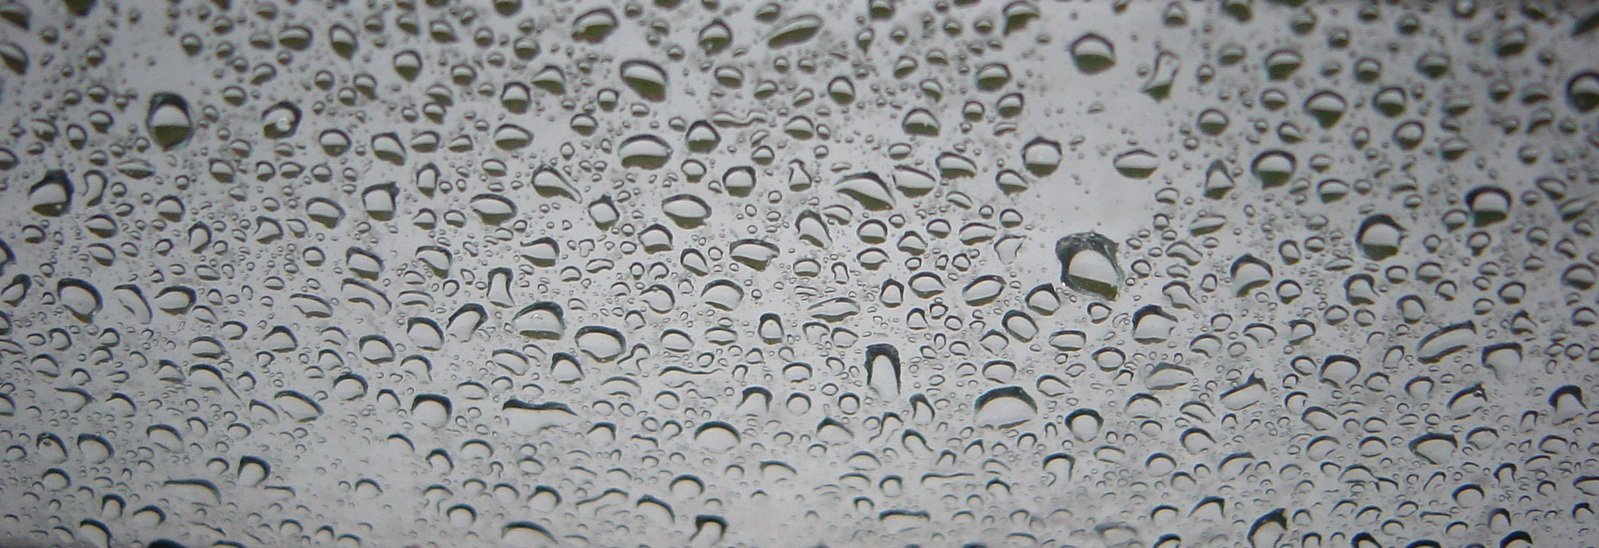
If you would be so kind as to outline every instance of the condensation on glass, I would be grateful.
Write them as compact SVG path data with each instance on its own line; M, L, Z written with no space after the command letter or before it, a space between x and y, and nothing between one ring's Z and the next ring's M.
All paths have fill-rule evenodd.
M1599 12L1585 2L1013 1L744 1L6 0L0 9L0 543L30 545L700 545L1577 546L1598 536L1598 384Z

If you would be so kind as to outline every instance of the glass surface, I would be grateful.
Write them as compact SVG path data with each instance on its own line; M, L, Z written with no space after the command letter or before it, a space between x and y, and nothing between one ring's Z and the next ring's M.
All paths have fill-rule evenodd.
M944 1L744 2L740 1L7 0L0 6L0 544L81 545L1064 546L1579 546L1599 538L1598 332L1599 12L1590 2Z

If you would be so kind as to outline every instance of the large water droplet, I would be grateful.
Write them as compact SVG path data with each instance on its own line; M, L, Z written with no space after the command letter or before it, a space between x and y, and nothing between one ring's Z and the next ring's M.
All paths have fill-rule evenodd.
M1066 236L1055 243L1055 253L1061 267L1061 280L1069 289L1114 301L1119 292L1123 274L1117 259L1117 244L1102 235L1091 231Z
M188 101L181 96L170 93L157 93L152 96L149 102L146 124L152 138L162 149L170 149L189 141L194 129Z

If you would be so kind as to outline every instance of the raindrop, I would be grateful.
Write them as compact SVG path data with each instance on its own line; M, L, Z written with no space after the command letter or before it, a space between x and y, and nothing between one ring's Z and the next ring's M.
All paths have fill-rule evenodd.
M607 362L619 357L626 348L625 340L620 332L611 328L600 326L586 326L578 329L575 341L579 349L588 355L602 362Z
M1099 233L1088 232L1070 235L1057 241L1054 250L1061 267L1061 280L1069 289L1115 301L1124 275L1117 260L1117 245Z
M1079 70L1086 74L1094 74L1105 71L1114 65L1116 61L1114 47L1111 42L1096 34L1090 33L1077 38L1071 45L1070 49L1074 62Z
M1252 172L1262 183L1266 187L1275 187L1286 183L1294 174L1298 160L1292 155L1286 152L1278 150L1268 150L1255 157L1251 165Z
M884 210L893 208L896 202L887 185L880 176L869 172L863 172L845 176L834 185L834 190L855 200L862 206L872 210Z
M624 83L641 96L649 100L658 102L665 99L667 92L667 76L665 72L660 66L648 61L636 60L621 62L620 69L620 75Z
M1393 256L1399 253L1400 245L1404 236L1404 229L1397 224L1392 218L1387 215L1378 214L1368 217L1361 222L1356 234L1356 241L1363 254L1369 259L1379 261Z
M261 117L263 133L266 137L273 139L281 139L291 137L296 133L301 120L302 112L296 104L286 101L281 101L264 110Z
M661 209L664 214L680 227L687 228L695 228L704 224L712 215L712 211L709 205L703 200L693 194L679 194L665 199L662 203Z
M57 217L65 214L71 206L76 189L64 170L50 170L36 183L28 190L28 203L31 210L40 215L51 217ZM8 248L4 253L5 262L10 262L11 253Z
M622 142L618 148L621 164L625 167L637 167L647 169L658 169L667 163L672 153L671 147L662 139L653 135L644 134L631 137Z
M767 38L767 47L776 48L804 43L816 36L823 26L824 22L822 18L816 15L804 14L789 19L775 26Z
M1036 176L1046 176L1052 174L1062 161L1062 153L1060 145L1056 142L1040 138L1036 138L1023 146L1022 157L1023 161L1029 172Z
M1020 425L1034 418L1038 411L1037 405L1032 397L1019 386L1006 386L989 390L978 397L975 403L975 420L977 424L1001 428L1008 428Z
M1153 174L1159 166L1159 158L1152 153L1142 149L1136 149L1119 154L1115 158L1113 164L1116 170L1125 177L1137 179L1144 179Z
M194 124L192 120L188 101L181 96L170 93L157 93L152 96L149 103L146 123L149 133L156 143L164 149L170 149L187 142L194 131Z
M571 34L573 38L593 43L603 42L615 29L618 22L613 12L606 8L598 8L579 15L573 19Z

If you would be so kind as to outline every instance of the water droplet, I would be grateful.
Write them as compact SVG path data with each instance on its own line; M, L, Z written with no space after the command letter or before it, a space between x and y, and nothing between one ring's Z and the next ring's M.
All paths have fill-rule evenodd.
M1088 33L1076 39L1071 45L1070 49L1074 62L1079 70L1086 74L1094 74L1105 71L1114 65L1116 61L1114 46L1110 41L1096 34Z
M1062 153L1060 145L1056 142L1041 138L1036 138L1023 146L1022 158L1027 170L1035 176L1048 176L1056 170L1062 159Z
M185 143L189 140L194 130L194 124L192 120L188 101L181 96L170 93L157 93L152 96L149 103L146 123L149 133L156 143L164 149L170 149Z
M1115 301L1124 275L1117 260L1117 245L1099 233L1088 232L1070 235L1059 240L1055 246L1055 253L1062 269L1061 280L1069 289Z
M1142 149L1136 149L1119 154L1115 158L1113 164L1116 170L1124 176L1136 179L1146 178L1153 174L1159 166L1159 158L1152 153Z
M1401 243L1404 236L1404 230L1388 215L1379 214L1368 217L1361 222L1356 234L1356 240L1363 254L1368 258L1374 260L1382 260L1393 256L1399 253Z
M805 14L793 17L775 26L767 38L768 47L777 48L804 43L816 36L825 23L821 17L811 14Z
M1022 424L1034 418L1038 411L1037 405L1032 397L1021 388L1016 386L1007 386L988 390L978 397L975 403L976 424L1001 428L1011 428Z
M895 207L895 200L887 185L880 176L869 172L863 172L845 176L834 185L834 191L854 199L862 206L872 210L885 210Z
M648 61L638 60L631 60L620 63L620 76L624 83L641 96L649 100L659 102L666 98L668 81L666 73L660 66Z
M618 22L613 12L606 8L598 8L581 14L573 19L571 33L573 38L593 43L599 43L605 40L616 28Z
M657 169L663 166L669 161L672 150L665 140L653 135L646 134L633 136L622 142L618 149L621 164L626 167L637 167L647 169Z

